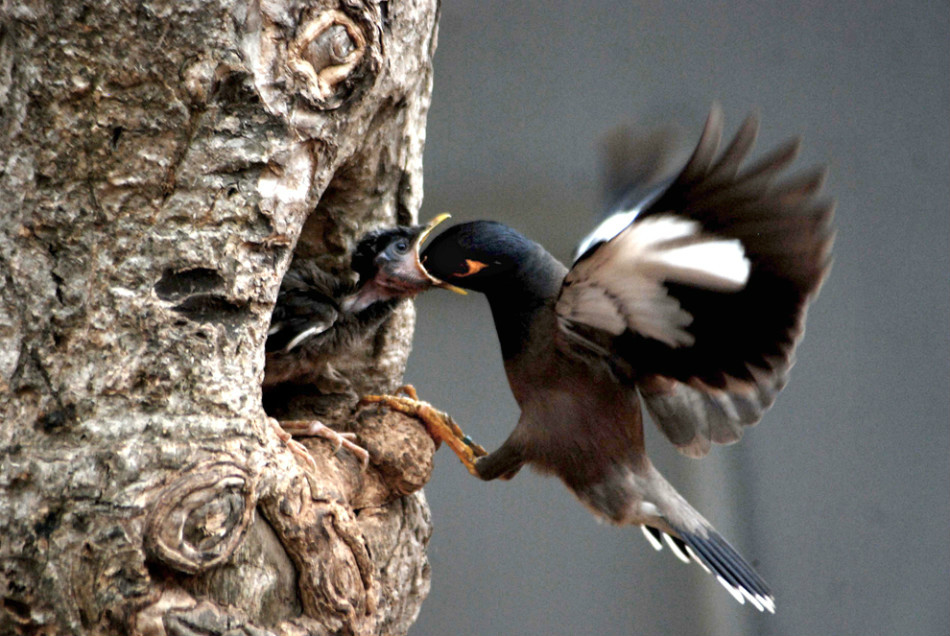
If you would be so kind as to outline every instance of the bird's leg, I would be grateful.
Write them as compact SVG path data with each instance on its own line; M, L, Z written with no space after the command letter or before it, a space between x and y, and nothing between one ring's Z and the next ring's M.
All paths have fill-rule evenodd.
M301 447L313 464L313 461L305 447L291 438L296 437L321 437L330 441L335 445L334 453L344 447L359 459L364 470L369 464L369 454L367 450L355 443L357 437L352 433L340 433L330 428L318 420L290 420L280 422L281 427L290 441L287 442L293 452L297 452L293 446Z
M483 480L488 481L496 479L508 480L514 477L525 463L523 448L521 444L510 437L499 448L478 460L477 465L477 476Z
M359 404L382 404L394 410L417 418L424 423L430 436L437 442L445 442L458 457L472 475L480 476L475 464L477 459L488 454L486 450L467 436L449 415L432 407L429 403L420 401L414 388L407 384L396 391L405 395L369 395L362 398Z

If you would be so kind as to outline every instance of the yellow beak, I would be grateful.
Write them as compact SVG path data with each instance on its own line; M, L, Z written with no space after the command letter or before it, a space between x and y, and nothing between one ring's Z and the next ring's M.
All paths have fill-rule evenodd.
M421 248L422 244L432 231L441 223L451 216L447 213L442 213L433 218L415 240L413 247L419 266L434 285L462 295L467 295L467 291L456 286L452 285L433 276L426 270L420 258Z

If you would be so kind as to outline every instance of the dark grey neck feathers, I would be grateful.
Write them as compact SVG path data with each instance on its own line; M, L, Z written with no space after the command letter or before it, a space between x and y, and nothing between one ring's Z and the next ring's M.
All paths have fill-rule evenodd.
M519 256L517 267L485 291L490 304L504 359L508 360L518 355L529 338L530 329L540 312L551 311L559 293L567 268L539 245L526 240L529 247Z

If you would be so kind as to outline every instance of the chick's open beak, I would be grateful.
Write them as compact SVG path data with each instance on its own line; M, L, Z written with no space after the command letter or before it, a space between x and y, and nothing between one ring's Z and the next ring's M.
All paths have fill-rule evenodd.
M433 286L443 287L461 293L465 292L431 275L422 264L420 256L422 243L437 225L449 217L447 213L436 217L425 226L416 226L412 229L414 237L410 247L403 255L395 257L386 250L376 257L377 274L367 287L380 288L392 295L411 297ZM376 293L368 289L367 294Z

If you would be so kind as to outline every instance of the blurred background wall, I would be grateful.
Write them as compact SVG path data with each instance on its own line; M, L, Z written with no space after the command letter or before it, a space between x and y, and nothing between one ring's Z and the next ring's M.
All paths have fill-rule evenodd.
M447 0L443 5L426 154L424 219L448 210L457 221L488 217L516 226L564 260L591 225L598 198L596 140L617 123L680 124L687 144L695 142L711 101L722 102L730 134L750 110L761 113L760 151L798 133L806 140L799 167L830 163L829 191L839 199L834 269L808 319L808 331L789 385L760 425L735 446L717 448L702 462L680 456L649 425L647 445L658 468L760 571L776 592L778 612L773 618L739 605L708 575L648 546L637 529L600 526L558 481L524 471L511 482L483 483L471 478L449 451L442 451L428 492L435 528L430 551L434 587L413 632L416 636L519 634L634 634L933 635L950 633L950 465L950 266L950 160L950 38L948 2L711 2L707 0L515 2L490 0ZM407 376L425 398L451 412L472 436L492 450L504 440L517 419L485 299L436 291L419 298L416 343Z

